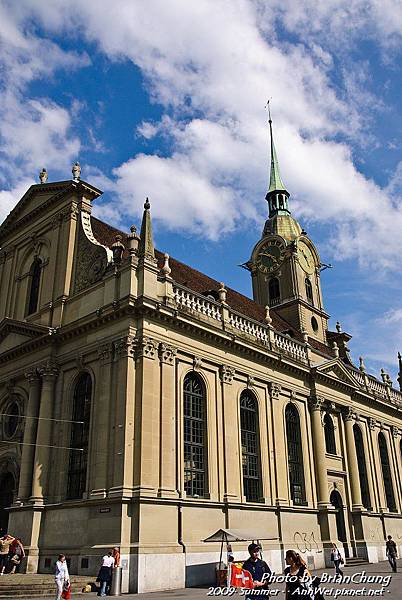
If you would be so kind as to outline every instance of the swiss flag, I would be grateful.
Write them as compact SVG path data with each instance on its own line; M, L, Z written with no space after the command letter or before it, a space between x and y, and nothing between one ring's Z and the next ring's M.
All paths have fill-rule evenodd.
M231 568L231 575L230 586L233 587L242 588L253 589L253 580L251 574L246 570L244 570L240 567L238 567L232 563Z

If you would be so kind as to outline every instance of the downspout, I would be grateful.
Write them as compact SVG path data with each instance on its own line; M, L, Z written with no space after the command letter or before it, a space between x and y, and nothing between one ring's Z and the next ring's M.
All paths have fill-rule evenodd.
M178 543L183 549L183 553L186 553L186 547L183 541L182 532L183 532L182 525L182 506L180 503L178 506Z

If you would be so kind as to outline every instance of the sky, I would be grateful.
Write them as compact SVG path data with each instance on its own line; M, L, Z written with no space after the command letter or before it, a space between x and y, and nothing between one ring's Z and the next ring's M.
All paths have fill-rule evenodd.
M82 178L105 192L94 206L94 215L128 232L131 225L139 225L145 196L150 197L156 247L251 297L250 274L238 266L247 261L262 231L267 214L266 194L269 174L269 134L265 104L270 99L275 139L282 177L290 193L290 209L320 250L321 262L334 266L321 274L324 301L333 330L337 319L353 337L350 346L355 362L361 354L369 371L378 376L382 366L391 374L396 387L397 351L402 351L402 119L402 4L400 0L166 0L132 1L74 0L0 0L0 223L45 166L51 181L71 179L71 165L78 159L82 168Z

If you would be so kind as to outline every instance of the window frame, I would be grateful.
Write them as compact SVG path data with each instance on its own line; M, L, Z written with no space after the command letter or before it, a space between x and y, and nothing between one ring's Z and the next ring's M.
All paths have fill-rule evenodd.
M247 502L262 502L262 478L261 455L260 434L258 400L250 390L246 389L241 392L239 401L240 431L242 470L242 485L243 495ZM247 420L250 425L254 419L253 428L246 429L243 425ZM256 473L255 477L251 474L253 467ZM254 451L248 450L254 445ZM247 402L253 406L246 406Z
M201 376L192 370L185 375L182 388L183 392L183 478L183 490L187 498L209 498L208 446L207 423L207 397L205 384ZM186 467L187 460L194 464L194 457L202 458L202 468L195 468L192 464L190 467ZM199 387L200 393L193 392L195 390L186 389L187 382L191 382L196 383ZM201 416L193 416L197 411L193 401L199 400L198 412ZM193 438L201 435L201 442L196 442ZM186 414L186 408L190 408L189 414ZM185 458L190 454L189 459ZM192 403L187 406L187 402ZM191 485L186 485L188 481ZM187 440L187 433L189 436Z
M86 371L81 373L76 380L73 389L73 398L71 414L70 442L69 447L66 495L66 500L73 500L82 499L87 490L88 469L90 453L90 433L93 399L93 381L90 373ZM78 403L83 399L84 405L82 409ZM82 448L82 453L78 453L74 448ZM82 424L77 422L82 420ZM82 391L80 385L84 388ZM81 408L82 412L78 412Z
M288 403L285 408L285 425L287 449L288 478L291 498L294 506L307 506L306 493L306 484L304 468L304 462L301 425L299 412L293 404ZM294 417L293 426L294 440L290 440L290 425L292 422L287 418L290 414ZM300 487L299 493L295 494L296 485ZM291 452L298 460L291 460ZM299 475L294 482L294 474ZM294 447L292 452L291 443Z

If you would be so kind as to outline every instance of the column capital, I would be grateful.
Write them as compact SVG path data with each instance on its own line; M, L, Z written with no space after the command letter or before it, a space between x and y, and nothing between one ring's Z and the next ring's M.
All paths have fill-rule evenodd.
M220 368L220 378L222 382L223 383L232 384L233 378L235 374L235 370L234 368L227 365L222 365Z
M323 407L325 401L323 397L315 395L309 397L308 402L311 411L321 411Z
M391 428L391 432L393 437L396 438L401 434L401 430L396 426L392 425Z
M113 356L113 343L111 342L106 342L98 345L97 349L98 361L104 364L112 360Z
M344 421L346 422L355 420L357 416L355 412L353 410L350 406L342 410L342 416Z
M374 431L376 428L377 423L375 418L371 417L370 417L368 421L369 426L370 430Z
M283 387L279 384L275 382L269 382L269 390L271 398L272 399L277 400L279 399L282 388Z
M135 339L135 355L136 359L143 358L147 358L153 360L155 359L157 351L157 342L153 338L146 336L142 336Z
M28 380L30 386L36 383L39 383L40 379L40 376L37 368L33 368L31 369L30 369L24 373L25 378Z
M118 339L113 342L113 346L114 356L117 361L121 358L134 357L135 351L135 341L134 336L130 335L126 335Z
M160 362L164 364L173 365L177 354L177 348L171 345L161 342L158 347L158 353Z
M40 366L38 370L38 372L43 379L46 380L51 380L56 379L59 374L60 370L60 369L57 363L51 360L47 360L45 364Z

